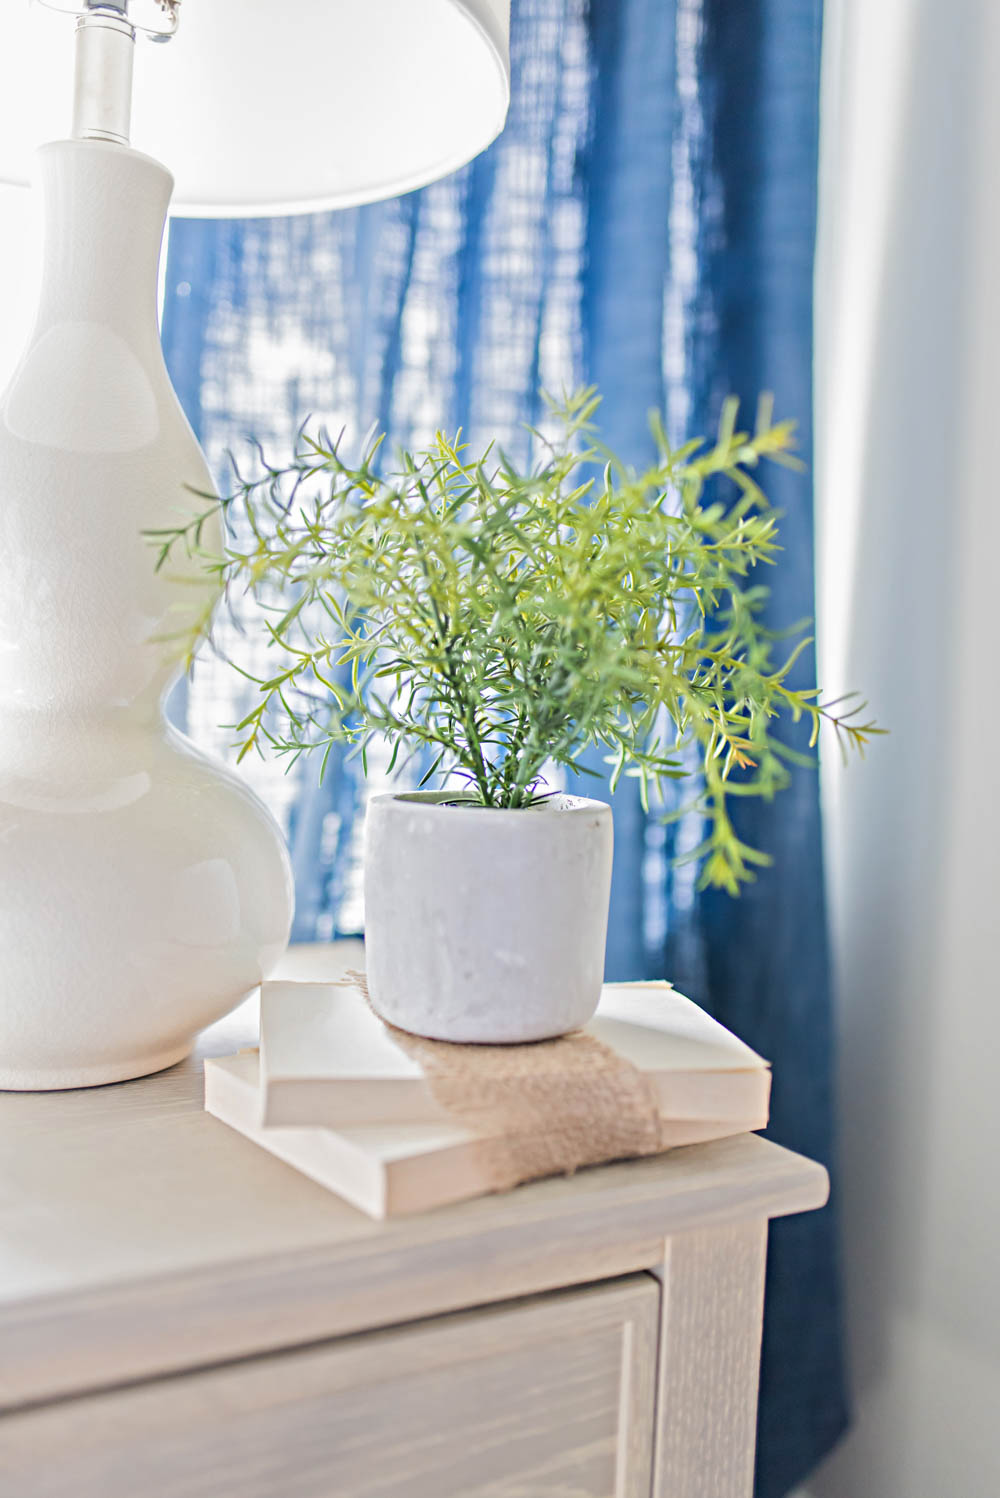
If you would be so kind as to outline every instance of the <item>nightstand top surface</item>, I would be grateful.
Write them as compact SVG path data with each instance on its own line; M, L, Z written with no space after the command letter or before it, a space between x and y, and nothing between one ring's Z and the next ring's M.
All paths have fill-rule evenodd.
M202 1059L256 1044L256 1004L253 999L208 1031L190 1060L154 1077L95 1089L43 1094L0 1093L0 1406L339 1334L656 1265L670 1233L710 1222L779 1215L819 1206L828 1189L822 1168L752 1134L677 1150L657 1158L597 1168L414 1217L377 1223L349 1206L202 1111ZM323 952L293 951L282 976L324 979L359 963L359 947L346 943Z

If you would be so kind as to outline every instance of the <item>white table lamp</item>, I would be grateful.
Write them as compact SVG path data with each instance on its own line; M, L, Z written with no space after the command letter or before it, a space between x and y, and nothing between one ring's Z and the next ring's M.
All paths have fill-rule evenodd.
M190 491L211 488L210 475L165 372L156 321L157 266L172 174L127 142L164 156L176 169L175 209L188 214L258 214L344 206L407 191L460 166L502 129L509 91L506 0L147 0L57 6L78 18L8 0L0 27L0 181L26 181L32 144L72 122L72 136L41 148L46 227L42 293L36 321L0 412L0 1089L87 1086L141 1075L180 1060L198 1030L226 1012L269 971L286 944L293 906L290 870L278 827L244 783L165 724L160 706L174 675L160 638L205 602L203 577L157 574L145 531L174 525L203 506ZM136 45L136 29L164 32L169 46ZM135 127L129 125L135 55Z

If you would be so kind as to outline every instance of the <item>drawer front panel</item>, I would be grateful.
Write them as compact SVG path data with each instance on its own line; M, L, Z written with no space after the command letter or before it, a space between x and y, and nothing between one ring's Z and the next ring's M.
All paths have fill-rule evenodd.
M600 1286L511 1304L67 1402L0 1419L0 1493L25 1498L305 1498L648 1498L651 1482L659 1290L651 1276L639 1275Z

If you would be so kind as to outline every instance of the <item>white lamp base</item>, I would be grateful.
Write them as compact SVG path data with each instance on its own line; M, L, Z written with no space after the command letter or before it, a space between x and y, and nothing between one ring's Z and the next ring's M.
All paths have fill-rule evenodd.
M60 1070L19 1070L8 1074L0 1069L0 1090L19 1091L42 1091L65 1090L92 1087L130 1080L165 1070L183 1060L190 1054L192 1046L189 1041L180 1046L133 1056L121 1063Z
M239 777L201 753L162 720L161 699L176 673L161 636L182 629L206 603L204 575L182 558L160 575L145 531L176 525L205 506L190 490L211 490L209 472L168 380L155 321L156 266L172 178L160 165L124 146L69 140L42 149L47 226L42 298L36 326L0 409L0 1088L29 1089L87 1086L146 1074L182 1058L198 1031L228 1011L273 968L287 942L292 910L291 875L279 828Z

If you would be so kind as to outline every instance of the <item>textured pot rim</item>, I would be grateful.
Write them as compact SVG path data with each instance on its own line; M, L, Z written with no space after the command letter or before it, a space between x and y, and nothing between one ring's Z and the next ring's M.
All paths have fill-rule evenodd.
M544 813L549 816L569 817L595 814L612 815L611 806L605 802L564 792L554 792L551 796L528 807L516 808L502 808L484 807L471 801L464 803L462 808L465 813L488 817L493 822L523 818L527 812ZM382 807L388 809L389 805L395 803L419 814L432 815L454 808L453 802L465 800L459 793L449 791L382 792L370 798L369 808Z

